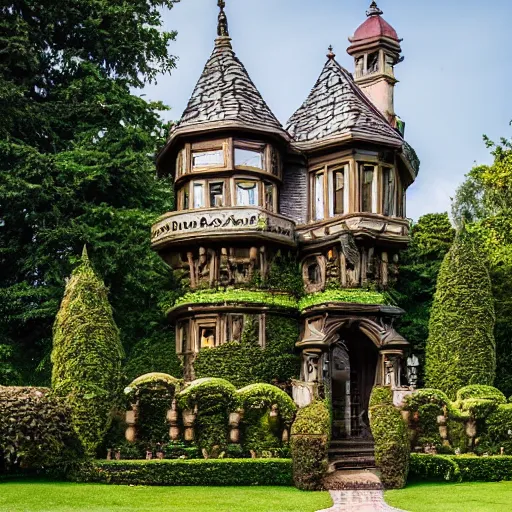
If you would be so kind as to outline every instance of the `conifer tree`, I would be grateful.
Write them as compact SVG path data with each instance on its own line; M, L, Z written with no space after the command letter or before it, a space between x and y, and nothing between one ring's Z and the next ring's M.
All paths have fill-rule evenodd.
M89 261L85 246L81 264L76 268L67 284L62 302L54 326L53 349L51 358L53 364L52 385L57 395L66 397L72 409L72 419L74 427L88 454L93 456L110 424L110 411L120 387L123 350L119 336L119 331L114 320L105 285L95 273Z
M470 384L494 384L496 368L496 348L493 330L495 322L494 302L492 294L490 277L486 265L468 234L463 232L458 234L440 269L429 325L429 336L426 348L426 378L428 387L440 389L454 399L457 389Z

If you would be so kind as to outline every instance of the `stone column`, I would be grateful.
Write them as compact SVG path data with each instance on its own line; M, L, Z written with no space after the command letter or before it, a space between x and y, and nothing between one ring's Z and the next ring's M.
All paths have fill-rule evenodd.
M194 426L197 414L197 409L190 409L182 411L183 424L185 428L184 437L185 441L194 441L195 437L195 433Z
M125 419L127 426L125 433L125 437L128 442L132 443L136 441L137 437L137 431L136 426L138 418L138 403L132 404L132 409L126 412Z
M170 425L169 434L171 441L178 441L180 433L178 422L178 414L176 400L173 400L171 408L167 413L167 419Z
M238 444L240 441L240 433L239 426L243 411L240 410L235 412L230 413L229 417L230 435L230 439L231 443Z

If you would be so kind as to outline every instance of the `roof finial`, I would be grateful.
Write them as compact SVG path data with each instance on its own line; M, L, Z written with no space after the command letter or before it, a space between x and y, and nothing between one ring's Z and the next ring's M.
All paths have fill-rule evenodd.
M329 53L328 52L327 56L329 60L335 60L333 59L337 56L333 53L333 47L331 44L328 49Z
M369 9L366 13L368 17L377 16L379 16L383 14L383 11L377 6L377 2L374 0L371 4Z
M228 21L226 15L224 11L225 5L225 0L218 0L218 7L220 8L220 12L218 18L218 37L229 37Z

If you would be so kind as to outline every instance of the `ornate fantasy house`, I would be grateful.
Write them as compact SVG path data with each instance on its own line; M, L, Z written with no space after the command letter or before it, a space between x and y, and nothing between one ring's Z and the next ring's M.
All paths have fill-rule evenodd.
M190 288L189 298L197 294L197 299L176 304L168 314L176 329L176 346L188 381L196 378L195 363L201 352L240 340L249 328L263 351L280 322L295 322L299 336L292 341L301 360L292 388L298 405L305 405L317 394L330 396L333 407L333 438L368 436L368 402L373 385L392 385L398 400L407 388L401 381L409 343L394 329L394 322L404 311L387 304L385 291L397 276L401 252L409 242L409 223L406 217L405 194L418 172L419 160L404 138L404 125L394 111L395 66L402 61L400 40L395 30L382 18L382 12L373 1L364 22L350 39L349 53L355 61L352 73L341 67L330 47L325 65L308 98L283 127L270 110L233 50L222 0L220 6L218 33L214 48L180 121L171 130L169 140L158 158L158 173L174 179L176 210L163 215L152 228L152 246ZM296 265L303 289L301 298L283 276L292 274Z

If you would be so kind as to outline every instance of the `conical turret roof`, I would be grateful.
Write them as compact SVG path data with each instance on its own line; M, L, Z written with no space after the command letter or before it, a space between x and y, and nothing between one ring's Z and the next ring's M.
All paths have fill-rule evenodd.
M404 141L402 137L387 121L355 83L350 73L346 70L334 59L334 55L330 55L317 82L305 102L293 115L287 123L287 129L294 139L298 148L305 150L347 140L354 139L387 144L396 147L403 147Z
M216 129L237 128L274 133L287 136L285 131L262 97L241 61L237 57L232 48L230 37L222 36L216 40L214 49L194 90L180 121L176 124L171 135L178 133Z

